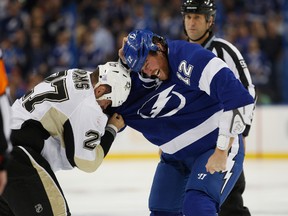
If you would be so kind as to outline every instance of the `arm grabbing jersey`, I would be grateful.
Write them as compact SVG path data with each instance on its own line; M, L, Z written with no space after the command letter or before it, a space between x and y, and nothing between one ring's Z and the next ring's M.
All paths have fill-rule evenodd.
M126 102L119 108L116 111L122 115L127 125L139 131L152 143L159 146L163 152L176 155L175 157L184 157L202 152L215 147L219 131L219 122L223 111L232 110L253 103L253 99L248 92L230 70L228 69L226 64L212 53L206 50L199 45L190 43L183 41L168 41L168 52L170 75L169 79L159 83L150 88L140 79L136 73L131 73L132 83L132 88L129 96Z

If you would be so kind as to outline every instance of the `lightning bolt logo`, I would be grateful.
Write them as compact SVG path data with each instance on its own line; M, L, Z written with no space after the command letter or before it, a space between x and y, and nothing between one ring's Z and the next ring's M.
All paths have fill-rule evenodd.
M221 194L222 194L224 189L227 184L233 173L232 174L232 169L235 163L235 162L232 157L229 156L231 156L230 153L227 160L231 160L229 161L231 162L227 163L227 169L222 173L225 173L224 179L224 183L221 190Z
M151 98L143 104L141 108L138 110L137 114L138 114L143 118L150 118L171 116L176 113L180 110L185 106L186 101L185 97L177 92L171 90L173 89L175 85L172 86L168 88ZM176 96L180 101L180 102L177 107L175 107L165 114L161 115L162 116L159 115L161 111L165 108L167 103L168 103L172 96L172 95ZM148 104L152 102L155 99L153 98L157 98L155 102L154 102L150 112L146 114L142 113L142 109Z
M172 96L168 96L174 86L171 86L171 87L160 93L157 99L157 100L153 106L151 112L150 111L151 117L152 118L153 118L158 115L163 108L169 100L171 97Z

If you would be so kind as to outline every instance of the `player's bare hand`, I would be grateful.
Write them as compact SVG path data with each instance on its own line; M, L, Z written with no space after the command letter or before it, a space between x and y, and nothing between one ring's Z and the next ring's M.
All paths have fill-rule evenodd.
M219 150L217 147L214 152L210 157L205 167L206 167L206 171L212 174L214 174L216 172L224 171L226 170L226 166L228 150Z
M120 114L115 113L109 118L108 123L109 124L111 124L115 126L116 128L117 126L118 131L124 127L125 125L125 124L124 120Z
M119 49L118 54L122 61L122 62L126 64L126 61L124 55L124 47L125 43L129 40L128 39L127 37L124 37L122 43L122 47Z
M0 195L2 194L4 190L7 183L7 172L6 170L2 170L1 172L0 170Z

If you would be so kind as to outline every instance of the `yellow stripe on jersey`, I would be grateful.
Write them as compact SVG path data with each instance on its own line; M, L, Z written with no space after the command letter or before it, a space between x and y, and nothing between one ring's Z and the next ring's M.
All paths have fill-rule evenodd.
M64 148L66 148L63 135L64 133L64 129L63 124L69 119L66 115L55 108L50 108L45 114L40 121L44 128L49 132L51 136L56 137L60 140L61 146ZM78 157L74 156L74 161L77 167L81 170L87 172L93 172L99 167L102 162L104 158L104 152L101 146L97 145L93 151L95 151L95 156L93 160L82 159Z
M101 164L104 158L104 152L102 147L100 146L102 145L97 145L94 150L96 155L95 154L95 159L92 161L90 161L82 159L75 157L74 158L75 163L78 168L86 172L90 173L95 171Z
M49 111L47 111L40 121L44 128L48 131L51 136L59 138L61 143L61 146L65 148L64 139L63 135L64 129L63 124L67 121L68 117L63 113L56 109L57 108L52 107Z
M52 209L53 213L53 215L61 215L65 216L67 211L66 206L65 200L62 194L57 185L52 178L43 167L40 166L28 152L24 148L20 146L19 148L21 148L26 154L29 158L34 168L36 169L39 176L44 187Z

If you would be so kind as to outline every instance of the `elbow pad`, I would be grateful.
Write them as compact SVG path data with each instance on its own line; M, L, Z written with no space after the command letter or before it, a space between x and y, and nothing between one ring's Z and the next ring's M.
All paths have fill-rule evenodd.
M251 104L250 104L243 107L239 108L238 109L241 115L242 115L245 122L245 124L247 124L251 125L251 124L253 118L255 107L255 103Z
M228 137L233 137L237 135L242 133L245 130L246 124L243 117L238 109L233 110L224 112L223 113L220 119L219 124L219 135L224 135Z
M251 125L251 124L253 117L253 113L255 106L255 104L251 104L232 110L223 112L219 122L219 134L224 135L229 137L233 137L244 132L246 125Z

